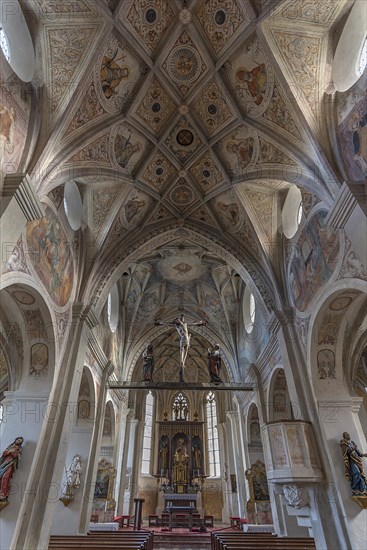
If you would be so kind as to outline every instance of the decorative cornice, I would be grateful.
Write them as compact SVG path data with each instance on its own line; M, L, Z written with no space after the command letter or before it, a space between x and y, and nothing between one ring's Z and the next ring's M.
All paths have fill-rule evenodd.
M88 336L88 347L92 354L96 362L100 368L103 374L107 370L111 370L111 375L114 370L114 365L109 360L106 356L102 348L96 338L92 331Z
M28 222L29 221L33 221L44 217L43 209L39 198L33 187L31 180L28 174L18 174L14 175L8 175L5 177L3 191L3 197L10 198L14 197Z
M327 409L329 408L335 410L336 407L340 408L344 408L350 410L354 413L358 413L360 409L361 405L363 401L363 397L354 396L347 399L343 399L336 397L335 400L330 399L322 400L318 400L317 403L319 408L323 408Z

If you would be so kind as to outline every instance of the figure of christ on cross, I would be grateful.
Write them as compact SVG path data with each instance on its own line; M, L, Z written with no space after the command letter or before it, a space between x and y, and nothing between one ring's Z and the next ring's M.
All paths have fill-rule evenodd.
M204 326L208 323L205 319L197 322L189 323L185 322L184 318L184 314L182 314L171 322L166 322L159 320L155 320L155 325L160 326L165 325L170 326L174 326L179 334L180 352L180 382L184 382L183 375L184 369L190 343L191 335L188 330L188 326Z

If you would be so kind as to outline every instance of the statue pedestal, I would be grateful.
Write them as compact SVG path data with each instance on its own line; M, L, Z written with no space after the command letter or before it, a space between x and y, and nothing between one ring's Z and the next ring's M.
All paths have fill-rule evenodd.
M351 499L359 504L362 509L367 509L367 495L354 495L350 497L352 498Z

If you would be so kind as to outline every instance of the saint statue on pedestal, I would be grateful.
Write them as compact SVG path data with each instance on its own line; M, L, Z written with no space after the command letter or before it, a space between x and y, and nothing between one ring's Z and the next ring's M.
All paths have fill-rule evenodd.
M356 444L351 438L348 432L343 432L343 438L340 443L342 449L345 468L345 476L350 482L353 495L367 495L367 478L363 468L362 457L367 457L367 453L363 453L358 449Z
M13 476L15 472L18 468L19 461L21 454L22 450L21 446L24 440L23 437L18 437L3 452L0 459L0 503L7 503L10 491L10 480Z

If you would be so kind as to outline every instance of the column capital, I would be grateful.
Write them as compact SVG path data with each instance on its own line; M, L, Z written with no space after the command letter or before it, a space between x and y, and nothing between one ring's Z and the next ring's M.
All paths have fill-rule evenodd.
M280 325L283 327L290 324L294 324L295 320L295 316L296 316L294 308L288 307L286 307L280 310L274 310L274 313Z
M112 362L108 360L106 360L106 361L103 367L102 366L103 374L104 375L108 378L113 374L114 370L114 366Z
M339 194L326 219L326 223L336 229L343 229L345 226L357 203L357 200L346 182L345 182L340 189Z
M231 422L234 420L238 420L238 412L236 411L230 410L232 411L227 411L226 414L227 418L229 418Z
M88 339L88 347L92 353L94 358L101 370L103 375L105 371L107 369L111 370L108 375L109 377L113 373L114 369L114 365L109 360L106 356L102 348L93 333L90 333Z
M3 197L10 199L14 197L28 222L36 220L44 217L44 212L39 198L33 186L30 178L28 174L14 174L5 176L3 190Z
M86 305L82 302L75 302L72 307L72 316L73 320L78 320L85 321L88 327L92 329L100 323L94 309L94 307L90 305Z

